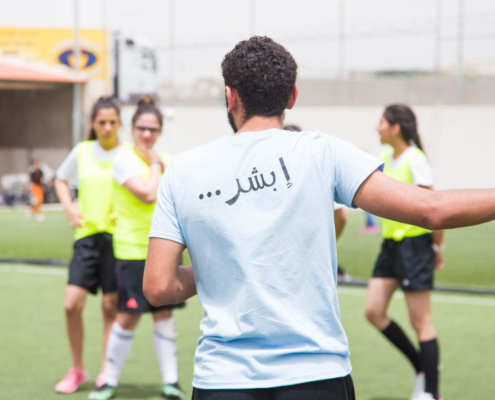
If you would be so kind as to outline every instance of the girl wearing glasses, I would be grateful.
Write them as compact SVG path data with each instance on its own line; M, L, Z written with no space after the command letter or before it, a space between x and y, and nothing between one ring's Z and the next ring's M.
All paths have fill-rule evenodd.
M143 313L151 312L154 323L154 343L162 375L163 384L161 394L168 399L182 399L184 395L178 386L176 331L172 312L173 308L183 307L184 303L172 306L154 307L148 302L143 293L143 278L148 246L148 235L155 205L158 185L161 177L171 157L166 154L159 154L153 148L162 131L163 123L163 115L149 96L144 96L138 102L137 109L132 119L132 129L135 145L126 144L115 160L113 169L114 183L114 209L116 220L114 239L114 253L117 260L117 270L119 301L117 318L112 327L107 347L105 370L105 384L96 391L89 395L90 399L105 400L114 396L121 372L131 348L134 332Z

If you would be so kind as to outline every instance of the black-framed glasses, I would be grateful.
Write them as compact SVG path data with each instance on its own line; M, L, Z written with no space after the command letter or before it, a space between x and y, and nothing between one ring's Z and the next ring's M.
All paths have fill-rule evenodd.
M141 134L145 133L147 131L154 135L158 134L162 131L161 130L160 128L154 128L138 126L135 126L135 129Z

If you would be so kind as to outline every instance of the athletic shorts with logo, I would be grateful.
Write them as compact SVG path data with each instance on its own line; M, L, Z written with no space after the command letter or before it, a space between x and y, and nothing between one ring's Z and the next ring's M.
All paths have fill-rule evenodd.
M378 278L394 278L398 280L401 288L405 291L433 290L434 281L435 256L432 246L432 234L427 234L414 237L406 237L401 241L398 242L392 239L385 239L382 244L382 248L377 260L373 273L373 277Z
M351 376L349 375L345 377L316 381L293 385L272 388L256 389L235 389L209 390L194 388L193 393L192 400L355 400L355 395L353 382Z
M117 259L117 271L119 302L119 312L135 313L138 314L163 310L168 309L181 308L185 306L185 302L173 305L169 305L157 307L152 306L145 297L143 291L143 283L145 264L145 260L123 260Z
M108 233L98 233L80 239L75 242L73 248L73 257L69 265L69 277L68 284L81 287L93 294L97 293L99 287L103 293L117 292L117 281L115 271L116 261L113 254L112 235Z

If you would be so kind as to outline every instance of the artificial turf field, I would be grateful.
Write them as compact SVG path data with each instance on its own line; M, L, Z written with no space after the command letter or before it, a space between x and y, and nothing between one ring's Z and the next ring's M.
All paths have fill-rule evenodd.
M65 331L62 304L66 279L66 269L15 265L0 265L0 399L59 399L64 396L54 394L53 387L69 367L69 352ZM493 371L495 352L493 341L495 330L495 297L435 294L433 298L434 319L439 333L443 365L441 390L445 400L491 399L495 390ZM405 359L382 338L365 320L362 314L365 293L363 289L343 287L339 289L342 321L349 338L357 398L361 400L407 400L412 389L410 378L412 371ZM22 213L0 213L0 256L63 259L70 257L71 234L61 212L48 212L46 222L25 221ZM116 397L125 399L159 399L160 377L152 341L152 321L146 315L137 330L132 351L123 373ZM186 308L175 313L178 330L180 383L190 399L194 349L199 335L198 327L203 312L196 298L189 301ZM101 356L101 319L99 309L99 297L89 296L84 314L86 327L85 362L93 380L76 393L67 397L74 400L85 399L93 387ZM358 257L365 257L364 263L372 263L371 255L363 256L364 251L371 252L371 245L380 241L375 237L361 237L367 244L363 251L341 251L340 260L355 276L362 267ZM403 300L398 296L391 305L390 314L411 334ZM352 215L344 239L349 238L349 243L342 241L340 245L350 246L356 239L352 233L360 225L361 215ZM493 274L484 277L484 285L493 286ZM484 261L492 266L493 258ZM351 261L357 265L351 267Z
M69 364L69 352L65 332L62 302L66 280L66 270L62 268L11 266L0 265L0 337L1 345L0 368L0 399L30 400L35 399L86 399L99 369L101 319L99 311L99 297L89 296L84 314L86 332L85 345L85 363L93 379L77 393L65 396L55 394L52 387L65 374ZM495 389L493 378L493 362L495 358L494 333L495 298L436 294L433 305L435 322L441 339L442 363L442 392L446 400L492 399ZM339 291L342 321L349 337L357 396L361 400L407 400L412 388L410 378L412 372L405 360L364 319L362 312L364 297L364 289L342 287ZM124 399L159 399L160 377L152 340L151 318L145 316L137 330L133 347L122 376L116 397ZM202 310L196 298L189 301L186 308L175 313L178 330L180 383L190 399L193 360ZM407 318L403 301L399 298L393 301L390 313L406 328Z
M0 258L49 259L68 261L72 253L72 232L66 220L64 213L60 211L46 211L46 219L43 223L32 219L27 221L22 210L12 211L0 208ZM436 274L436 281L439 285L469 288L481 288L495 291L495 221L481 226L452 230L446 232L445 269ZM355 278L366 279L370 276L374 263L379 252L381 239L378 235L369 236L356 234L364 222L364 215L360 212L348 213L348 222L343 235L338 243L338 253L339 263Z

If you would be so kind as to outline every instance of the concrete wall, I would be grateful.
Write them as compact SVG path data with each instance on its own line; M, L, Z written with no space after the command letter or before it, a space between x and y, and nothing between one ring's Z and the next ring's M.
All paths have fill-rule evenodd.
M493 122L495 115L495 106L416 106L415 110L418 118L420 131L428 156L433 166L437 188L482 188L495 187L495 126ZM39 158L55 170L70 150L71 132L71 113L67 112L64 116L58 114L62 100L66 101L65 107L71 107L71 95L66 93L56 101L52 99L50 105L38 103L36 113L44 112L54 129L35 127L26 135L27 145L32 150L10 147L8 137L4 138L3 129L8 129L10 135L15 134L14 126L33 126L17 119L33 120L12 106L10 109L14 119L4 112L0 101L0 175L9 172L24 172L31 156ZM382 107L305 107L296 105L295 109L287 112L286 123L296 123L307 130L319 130L345 139L377 157L383 149L374 130L383 111ZM164 133L159 139L157 148L175 154L232 133L227 121L225 109L221 107L180 107L175 109L163 108L166 116ZM120 134L122 141L132 141L130 123L135 107L124 107L122 111L123 127Z
M495 187L495 106L413 106L417 114L420 132L429 158L432 164L438 188L482 188ZM300 107L296 105L295 109L287 112L286 122L298 124L307 130L319 130L345 139L366 151L377 156L384 150L374 129L380 118L383 107ZM186 108L164 109L166 115L165 132L159 140L157 148L175 154L207 142L232 133L227 121L225 109L220 107ZM130 122L134 108L125 107L122 114L123 122L122 139L131 140L130 129Z

